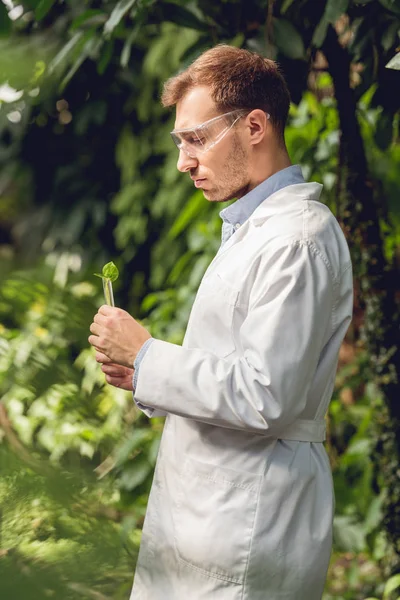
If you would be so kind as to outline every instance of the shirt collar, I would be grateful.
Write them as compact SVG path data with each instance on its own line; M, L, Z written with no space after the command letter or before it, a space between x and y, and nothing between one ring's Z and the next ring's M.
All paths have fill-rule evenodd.
M305 182L299 165L292 165L277 172L268 178L241 198L229 206L223 209L219 214L223 221L232 225L242 225L252 214L261 203L274 193L283 188L289 185L297 184Z

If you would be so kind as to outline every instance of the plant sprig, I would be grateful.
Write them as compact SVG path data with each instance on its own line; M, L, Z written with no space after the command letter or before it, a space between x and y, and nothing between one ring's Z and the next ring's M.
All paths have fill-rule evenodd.
M111 261L103 266L102 274L94 273L94 275L102 279L103 283L103 287L106 303L110 306L114 306L114 299L113 295L112 282L116 281L119 275L119 271L115 264Z

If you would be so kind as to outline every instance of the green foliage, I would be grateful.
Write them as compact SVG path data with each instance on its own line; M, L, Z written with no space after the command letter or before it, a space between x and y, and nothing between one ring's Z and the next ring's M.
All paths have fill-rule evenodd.
M398 7L392 0L333 1L294 0L241 2L125 0L115 2L24 0L25 17L11 23L0 1L0 50L0 83L6 82L18 92L18 98L0 105L1 208L0 212L0 432L2 536L0 554L0 596L6 598L126 598L129 594L142 523L163 424L158 418L148 422L135 407L129 394L106 385L87 341L89 324L103 298L91 282L94 266L116 256L125 276L117 281L119 304L141 318L154 336L181 344L196 290L220 243L219 207L210 205L176 169L176 156L169 134L174 118L158 104L162 82L218 41L246 47L279 59L294 98L285 139L293 162L301 164L305 177L324 183L324 200L335 213L338 209L339 120L332 81L327 72L313 71L308 82L308 68L333 25L341 18L352 38L347 48L353 62L364 65L354 82L359 118L376 196L388 200L380 215L387 259L396 259L400 242L399 187L398 104L397 84L384 68L398 44ZM324 600L364 600L368 595L395 600L397 579L385 580L382 563L389 546L381 525L386 490L377 466L375 444L377 414L384 415L383 402L362 341L353 360L340 369L329 416L330 434L328 446L336 489L335 550ZM346 387L354 391L355 402L345 404L341 394ZM13 112L21 116L18 123L8 119Z
M119 273L118 269L115 264L112 261L107 263L103 266L102 273L103 274L94 273L94 275L102 279L106 279L111 281L112 282L116 281L119 277Z

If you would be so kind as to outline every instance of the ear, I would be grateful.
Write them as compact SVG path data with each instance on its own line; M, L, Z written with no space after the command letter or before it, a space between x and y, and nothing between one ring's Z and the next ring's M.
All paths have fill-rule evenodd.
M251 145L255 145L260 143L264 139L268 129L270 126L269 119L269 115L260 109L255 109L247 115L246 120L246 124L249 128L250 140L249 140Z

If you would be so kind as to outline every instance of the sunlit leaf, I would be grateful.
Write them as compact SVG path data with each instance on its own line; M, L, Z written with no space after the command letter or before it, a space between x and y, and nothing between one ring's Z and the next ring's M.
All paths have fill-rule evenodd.
M84 33L81 31L77 31L72 37L69 41L57 54L54 58L49 65L49 72L52 73L63 64L79 42L83 37Z
M134 5L138 0L120 0L113 9L109 18L105 24L104 29L104 34L110 34L118 25L123 18Z
M88 27L97 26L102 24L106 21L107 17L103 11L99 9L88 9L74 19L70 27L71 31L81 28L83 26Z
M103 276L109 279L113 282L116 281L119 276L119 271L116 265L112 261L104 265L104 266L102 270Z
M151 436L151 432L147 429L135 429L129 437L125 440L123 444L118 447L115 453L115 462L116 466L120 466L126 462L130 457L133 451L137 449L142 449L143 444L148 441Z
M400 70L400 53L397 53L386 65L386 67L389 68L393 69Z
M385 586L383 596L383 600L387 600L389 599L392 592L400 587L400 574L396 574L388 580Z
M205 203L203 193L199 190L193 194L189 200L186 205L182 210L173 224L170 230L168 235L171 239L175 239L187 226L191 222L194 217L200 213Z
M140 456L132 460L131 464L125 468L119 481L119 485L123 488L127 490L131 491L143 483L152 471L152 467L145 457Z

